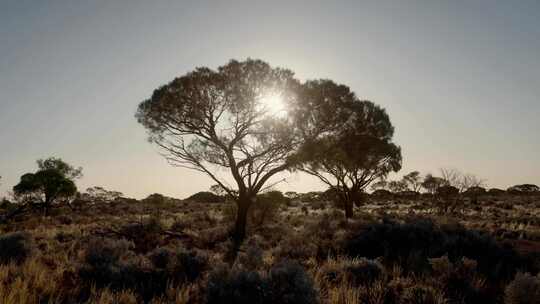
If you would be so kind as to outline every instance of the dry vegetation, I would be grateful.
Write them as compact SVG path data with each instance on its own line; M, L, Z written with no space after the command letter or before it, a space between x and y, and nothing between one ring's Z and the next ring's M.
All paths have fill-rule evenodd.
M482 195L475 204L466 197L439 199L426 195L410 198L395 196L370 196L362 207L356 207L354 219L348 220L331 203L320 200L315 192L284 202L273 212L265 211L265 219L260 220L262 211L255 208L250 217L249 236L236 257L229 234L235 213L230 202L203 202L169 199L154 195L142 201L121 198L111 202L90 202L75 208L55 208L46 216L35 213L22 214L3 226L0 241L0 303L343 303L537 303L540 298L540 195Z

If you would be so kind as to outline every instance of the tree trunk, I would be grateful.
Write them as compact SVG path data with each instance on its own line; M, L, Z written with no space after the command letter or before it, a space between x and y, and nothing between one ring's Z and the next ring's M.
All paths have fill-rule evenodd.
M353 202L350 200L346 200L344 201L345 215L346 219L349 219L353 217Z
M233 238L235 243L239 247L245 238L246 234L246 230L247 220L248 209L251 204L250 198L246 197L240 197L237 204L237 212L234 233Z
M246 235L246 230L248 210L251 204L249 197L239 196L237 203L237 211L235 225L232 237L232 246L229 251L225 255L225 260L231 267L235 262L236 258Z

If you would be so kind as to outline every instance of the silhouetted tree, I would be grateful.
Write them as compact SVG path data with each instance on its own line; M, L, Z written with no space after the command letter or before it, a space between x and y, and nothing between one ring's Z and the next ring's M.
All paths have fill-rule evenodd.
M118 191L111 190L107 190L102 187L98 186L93 186L95 187L90 187L86 189L86 193L81 194L81 199L91 202L110 202L115 200L123 196L123 193Z
M444 184L458 188L461 180L462 173L456 169L452 168L441 168L440 170L441 178L445 181Z
M434 195L438 188L446 184L445 180L439 177L436 177L431 174L427 174L424 179L422 183L422 187L428 192Z
M485 186L485 180L481 179L478 177L472 174L462 174L459 181L458 186L461 192L467 191L468 189L475 188L481 188Z
M383 179L380 180L375 182L371 184L371 188L373 191L380 190L388 190L388 181L387 181Z
M66 175L66 171L61 171L53 167L45 167L44 169L40 169L35 173L28 173L21 176L20 182L12 188L16 196L24 196L23 201L32 205L43 206L46 216L51 205L58 201L68 201L76 194L77 190L75 183Z
M516 185L508 188L506 192L513 194L529 194L538 193L540 192L540 188L536 185L532 184L519 184L521 185Z
M478 202L478 197L487 193L486 189L482 187L477 186L473 186L464 191L464 195L470 198L473 204L479 203Z
M419 171L413 171L403 176L403 180L411 191L418 192L419 192L422 186L422 178Z
M399 180L397 181L390 181L388 184L388 188L394 193L402 192L403 191L407 191L408 189L407 183L403 180Z
M290 167L290 158L297 150L303 140L294 121L294 112L298 99L297 90L301 85L290 70L272 67L263 61L249 59L241 62L233 60L215 70L205 67L199 68L180 77L154 91L150 99L144 101L139 105L136 118L149 131L149 140L162 148L168 161L173 165L203 172L216 182L238 204L234 235L237 244L245 238L247 213L257 194L266 188L271 178ZM288 108L288 115L282 116L272 114L264 103L265 96L279 94ZM218 171L224 169L230 173L229 178L219 176ZM230 177L234 180L234 186L229 185Z
M353 205L358 203L365 188L374 180L384 178L392 171L397 172L401 167L401 149L391 142L394 129L385 110L369 101L360 101L347 86L336 84L330 81L314 81L306 84L304 93L310 101L310 110L301 121L309 121L308 128L300 128L309 132L324 131L312 141L308 141L301 153L302 160L297 168L317 177L324 183L337 191L344 207L346 218L353 217Z

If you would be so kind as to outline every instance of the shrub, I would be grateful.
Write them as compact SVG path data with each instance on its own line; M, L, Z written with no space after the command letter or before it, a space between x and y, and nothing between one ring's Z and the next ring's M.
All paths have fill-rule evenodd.
M123 236L127 238L135 244L135 251L145 253L155 248L159 244L160 240L159 234L164 230L162 223L158 217L153 216L147 219L146 219L139 223L132 223L121 227L119 233Z
M303 304L318 303L318 294L316 289L315 289L313 281L298 263L289 261L284 261L274 266L270 271L268 278L268 283L270 291L270 299L269 303L288 303Z
M132 288L136 283L133 273L135 269L131 264L120 260L130 252L131 245L128 241L101 238L90 240L83 254L82 261L78 268L78 272L79 276L85 285L87 289L94 285L98 288L108 287L112 290L119 290L125 288Z
M465 195L470 196L477 196L481 195L486 194L486 189L482 187L475 186L467 189L464 193Z
M436 193L436 194L442 197L451 197L456 195L459 194L459 189L455 187L447 185L437 188Z
M523 184L519 185L516 185L511 187L507 189L507 192L511 194L531 194L538 193L540 192L540 188L536 185L532 184Z
M249 211L249 219L252 224L258 227L263 225L265 221L273 219L277 216L279 212L279 208L287 203L290 200L284 196L280 191L270 191L265 193L257 195L257 199L256 200L251 207Z
M534 277L527 273L517 273L514 280L506 287L505 292L505 304L540 304L540 277Z
M385 198L392 197L393 195L393 193L387 190L383 189L380 189L373 191L371 195L374 197Z
M149 254L149 258L153 264L158 269L163 270L168 280L173 281L176 283L188 282L192 282L199 278L206 269L208 264L206 257L195 253L194 251L187 251L181 248L174 250L159 247L155 249Z
M32 249L30 236L28 234L20 232L14 232L12 233L8 233L0 236L0 264L7 264L13 262L19 264L23 262L30 256Z
M496 188L492 188L488 190L487 193L491 195L496 195L496 196L505 194L507 192L501 189Z
M124 240L102 239L91 239L83 254L82 261L77 270L83 284L83 289L88 294L92 287L103 288L108 288L113 291L128 289L140 295L146 303L155 296L164 294L170 284L178 284L195 281L207 267L206 258L199 256L193 252L188 252L182 249L172 250L159 248L150 253L148 257L154 268L148 268L142 257L136 255L130 250L132 244Z
M383 266L379 263L373 260L364 259L360 259L349 265L343 270L348 274L351 283L355 286L369 284L382 277L384 270Z
M216 270L210 273L206 289L206 293L207 303L211 304L216 303L250 303L282 303L299 304L318 303L318 293L314 286L313 281L299 264L285 261L272 267L266 275L262 275L255 271L235 268L231 270L224 267L220 267Z
M501 280L512 277L517 269L523 266L522 261L515 251L508 247L500 246L491 236L474 231L468 230L460 226L435 226L430 220L422 219L413 219L403 223L388 221L367 226L363 231L353 232L348 236L344 244L344 252L352 257L365 257L370 258L383 257L385 262L390 264L408 261L402 265L405 271L420 272L429 270L428 258L440 257L446 254L452 262L465 257L478 261L478 271L489 279L496 280Z
M241 253L238 257L239 263L245 268L251 270L256 270L262 266L264 262L263 261L263 250L256 245L249 244L245 246L245 252Z
M225 197L221 196L219 196L211 192L207 191L203 191L194 194L187 198L187 200L202 203L218 203L225 202Z
M221 303L252 304L264 303L264 298L267 291L266 283L258 272L241 270L236 269L230 270L224 267L219 267L218 269L210 273L206 289L206 299L208 304Z
M429 286L418 285L414 285L404 290L400 303L407 304L443 304L448 303L443 294L439 291Z

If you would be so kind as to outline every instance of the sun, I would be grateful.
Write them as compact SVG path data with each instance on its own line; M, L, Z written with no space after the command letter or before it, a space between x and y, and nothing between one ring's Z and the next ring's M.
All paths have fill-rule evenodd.
M287 115L286 107L283 96L278 93L270 93L260 99L262 109L271 115L279 117L283 117Z

